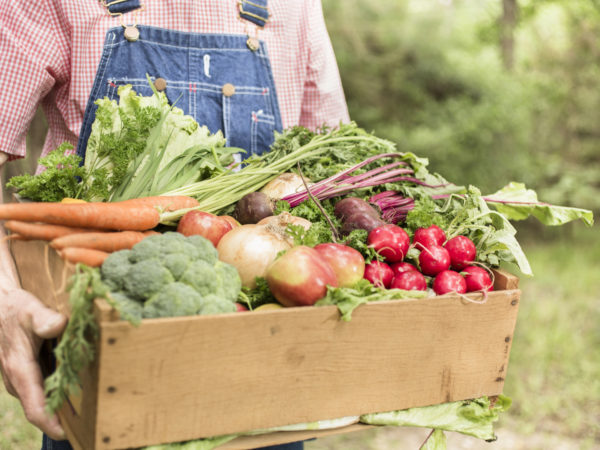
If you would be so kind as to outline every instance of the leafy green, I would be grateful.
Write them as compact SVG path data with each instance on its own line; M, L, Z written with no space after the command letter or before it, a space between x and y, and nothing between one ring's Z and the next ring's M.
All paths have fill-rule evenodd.
M441 429L434 429L420 448L420 450L446 450L446 437L444 433Z
M92 172L103 168L111 201L158 194L211 176L233 162L233 155L241 149L225 148L225 140L220 132L212 135L206 126L200 126L190 115L185 115L181 109L170 105L165 94L155 91L152 96L138 95L129 84L118 89L119 101L102 98L96 101L97 109L86 151L85 167ZM107 195L94 200L108 200ZM87 182L93 182L98 177L91 177Z
M496 440L492 424L497 421L500 413L506 411L510 406L511 400L501 394L494 403L487 397L482 397L477 399L453 402L430 406L387 412L361 415L360 420L363 424L422 427L458 432L488 441Z
M58 410L68 395L80 393L80 372L92 362L95 356L95 343L98 337L99 329L94 317L92 305L95 298L104 298L108 300L108 287L102 283L99 270L78 264L68 289L70 293L69 300L71 307L71 315L66 328L59 343L54 351L56 358L56 370L45 381L45 391L47 398L47 409L52 413Z
M100 168L93 175L85 168L80 166L81 158L75 154L65 154L65 152L72 151L74 147L69 143L63 143L56 149L39 159L38 163L46 169L35 175L27 174L15 176L8 181L7 186L15 188L21 196L34 201L51 202L58 202L67 197L89 200L97 196L101 196L107 194L106 172ZM83 185L78 181L87 179L94 178Z
M358 283L351 288L327 287L327 295L314 305L319 306L336 305L340 312L342 321L351 321L352 312L359 306L368 302L421 298L427 296L427 292L423 291L408 291L397 289L383 289L376 287L365 279L361 279Z
M484 196L489 206L493 207L510 220L523 220L532 215L545 225L555 226L562 225L574 220L581 219L587 226L592 226L594 222L592 211L583 209L552 205L547 203L539 202L535 191L527 188L523 183L512 182L493 194Z
M185 442L156 445L149 446L142 448L145 450L211 450L220 446L238 437L240 435L229 434L231 435L225 435L190 441Z
M252 288L242 287L238 299L238 301L247 305L250 310L254 309L261 305L269 303L278 303L271 291L265 278L261 277L256 277L256 287Z

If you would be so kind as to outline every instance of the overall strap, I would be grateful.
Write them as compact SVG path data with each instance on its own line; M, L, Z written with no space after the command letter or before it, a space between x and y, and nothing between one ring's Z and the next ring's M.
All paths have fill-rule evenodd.
M262 28L268 23L269 17L269 13L267 4L269 0L238 0L239 10L239 14L241 18L249 21L257 25Z
M140 0L99 0L103 5L108 10L111 15L121 15L140 8L142 6Z

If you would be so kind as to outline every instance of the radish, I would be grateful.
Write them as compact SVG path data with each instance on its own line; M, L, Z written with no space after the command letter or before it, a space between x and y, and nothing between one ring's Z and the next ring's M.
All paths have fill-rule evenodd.
M462 294L466 292L467 287L465 279L460 273L450 270L445 270L437 274L433 282L433 288L436 294L441 295L452 292L454 292Z
M436 225L432 225L426 228L418 228L415 232L413 238L413 243L419 248L427 247L433 244L442 246L446 240L446 236L444 231L440 227Z
M398 262L403 260L408 251L410 243L410 237L403 228L393 224L387 224L375 228L369 232L367 239L367 244L375 250L389 262Z
M434 276L443 271L449 269L451 260L449 252L443 247L439 245L433 244L428 247L423 249L419 255L419 263L422 273L430 276Z
M488 271L480 267L476 266L469 266L462 270L466 283L467 292L480 291L493 291L493 283Z
M391 283L390 288L394 289L413 290L418 290L423 291L427 290L427 285L426 280L423 274L415 270L403 272L394 277Z
M372 284L378 287L387 289L390 287L394 274L391 268L386 263L379 261L375 260L365 266L364 278L368 280Z
M389 265L394 273L394 276L398 276L400 274L404 272L411 271L417 271L418 269L413 265L407 262L396 262L398 263L393 263Z
M475 259L476 253L476 248L474 242L467 237L459 235L449 239L444 246L450 255L451 263L451 267L456 270L461 270L472 263Z

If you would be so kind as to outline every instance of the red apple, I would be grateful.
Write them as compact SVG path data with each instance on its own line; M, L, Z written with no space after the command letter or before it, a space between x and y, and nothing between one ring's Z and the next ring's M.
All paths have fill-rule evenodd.
M314 249L319 252L322 257L326 260L335 272L338 282L339 287L351 287L364 277L365 266L365 262L361 253L353 248L342 244L334 243L323 243L315 246Z
M217 216L225 220L231 224L233 228L240 226L242 225L236 220L236 219L229 215L224 215L220 216Z
M306 246L296 246L289 250L270 264L266 273L266 280L273 295L283 306L310 306L326 295L328 286L338 287L337 279L334 271L318 251Z
M196 210L193 210L186 213L180 220L178 224L177 231L185 236L200 235L210 240L213 244L216 247L222 236L232 229L232 225L226 220L215 215L209 213Z

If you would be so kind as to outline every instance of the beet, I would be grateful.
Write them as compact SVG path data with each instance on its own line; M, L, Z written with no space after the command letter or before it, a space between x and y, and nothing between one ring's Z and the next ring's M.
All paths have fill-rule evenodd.
M356 229L363 229L369 232L372 230L385 224L386 223L377 217L373 217L370 213L363 211L359 211L349 216L344 220L340 231L343 234L348 234L352 231Z
M335 216L343 222L352 216L359 213L363 213L379 220L380 216L378 212L371 204L364 200L356 197L348 197L339 201L335 204L334 211Z
M233 216L242 224L255 224L264 218L273 215L273 204L270 198L265 194L261 192L254 192L246 195L237 202Z

